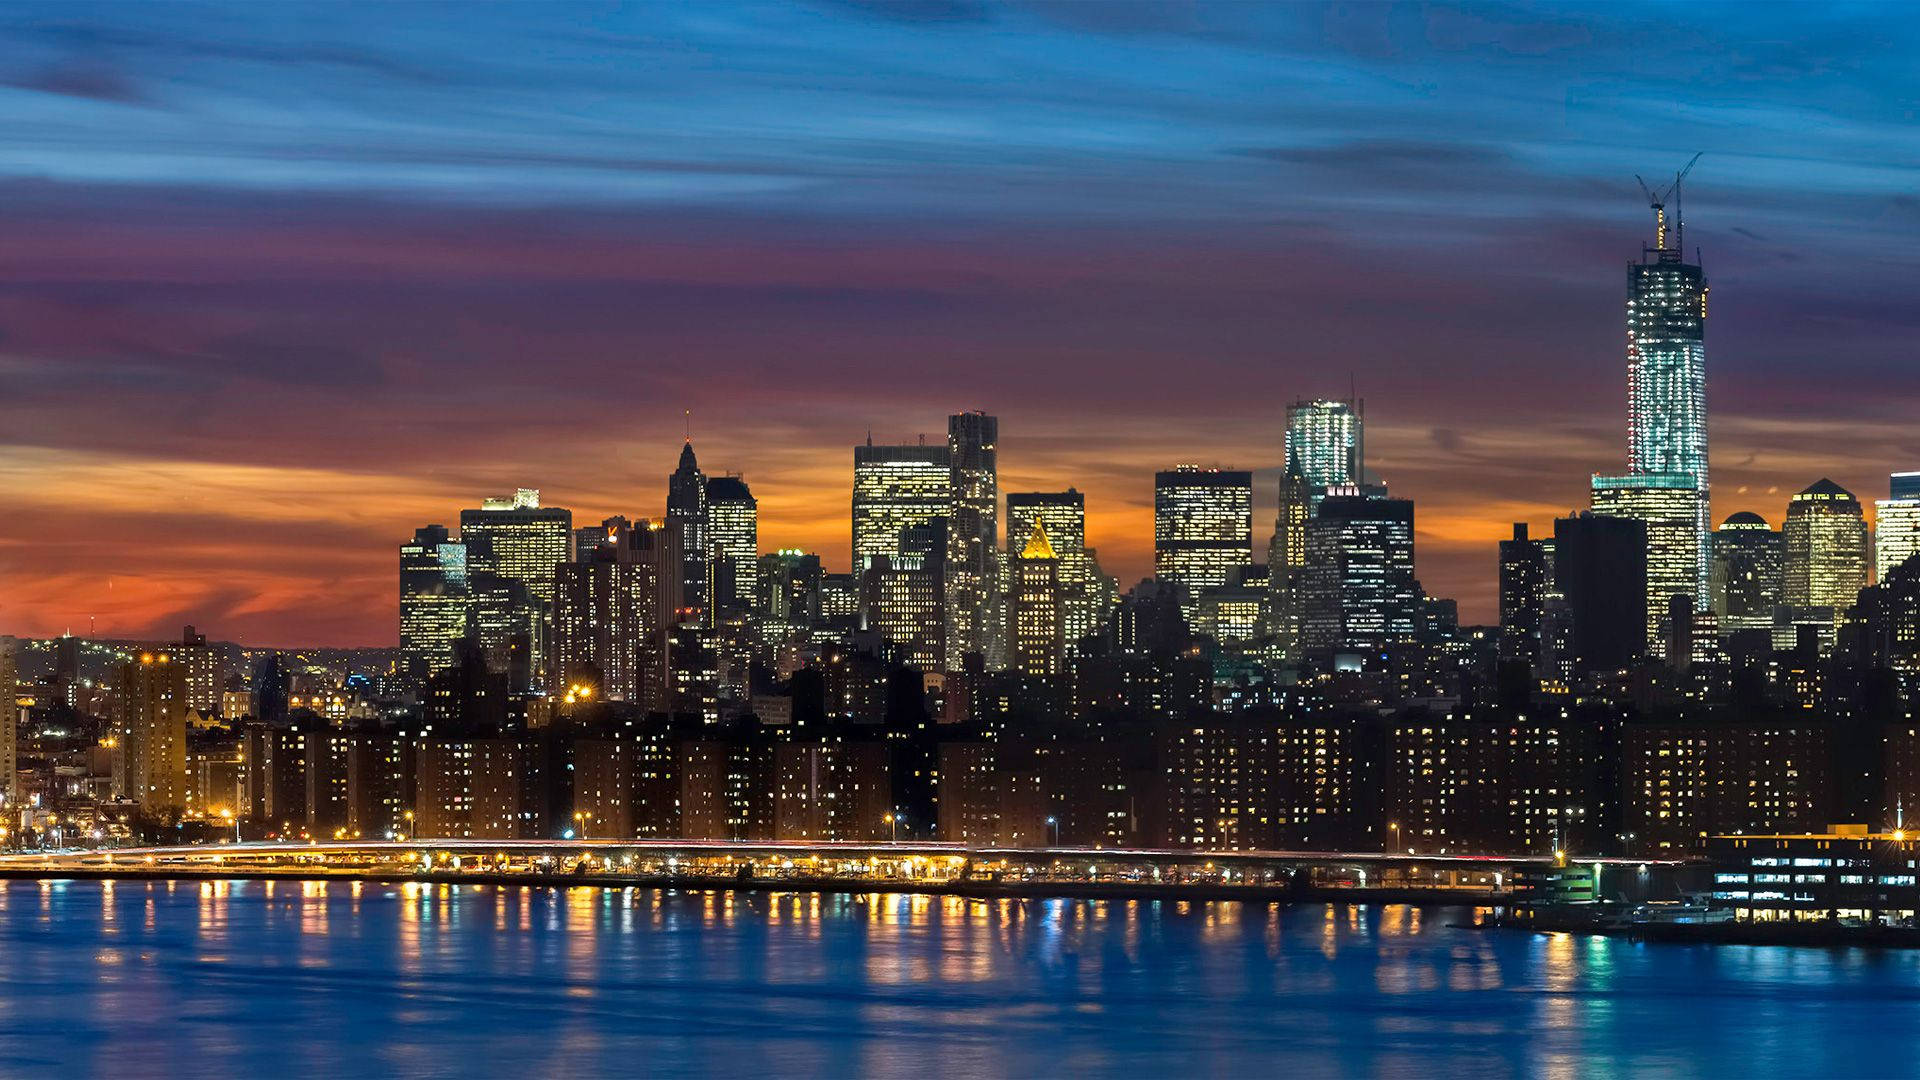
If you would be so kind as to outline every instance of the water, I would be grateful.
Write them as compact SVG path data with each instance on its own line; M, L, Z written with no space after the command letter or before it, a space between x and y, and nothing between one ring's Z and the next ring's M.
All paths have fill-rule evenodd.
M1910 1075L1920 1043L1920 953L1627 944L1604 939L1475 932L1447 926L1466 912L1386 906L964 901L949 898L246 882L0 882L0 1076L71 1072L204 1077L282 1075L1049 1076L1070 1074L1371 1076Z

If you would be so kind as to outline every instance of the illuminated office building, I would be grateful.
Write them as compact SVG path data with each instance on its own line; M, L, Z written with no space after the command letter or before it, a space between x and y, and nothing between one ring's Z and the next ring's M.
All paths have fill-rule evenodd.
M1874 545L1877 580L1886 580L1891 572L1920 552L1920 471L1891 474L1889 499L1876 500Z
M691 611L690 617L703 625L710 624L712 556L707 503L708 480L700 470L689 438L683 445L676 470L670 475L665 520L680 527L682 540L681 605Z
M758 585L758 560L757 503L744 479L734 476L720 476L707 479L705 494L714 609L718 612L745 612L754 609Z
M1672 591L1693 597L1696 609L1704 608L1708 595L1708 440L1704 369L1704 334L1708 288L1702 267L1685 261L1682 241L1684 224L1679 222L1670 248L1664 209L1657 218L1655 246L1643 249L1641 260L1628 266L1629 472L1633 477L1659 478L1655 484L1669 493L1661 497L1663 515L1679 504L1677 489L1683 485L1695 492L1691 508L1694 536L1690 544L1678 544L1667 552L1650 552L1649 575L1661 579L1660 589L1667 589L1665 559L1678 549L1692 554L1694 584ZM1664 597L1655 606L1663 613L1668 609Z
M402 670L416 684L452 664L454 643L466 634L470 601L468 582L468 554L465 544L451 538L445 526L431 525L416 530L412 540L399 546L399 639Z
M949 447L918 445L875 445L870 442L854 448L854 479L852 497L852 545L853 569L856 576L874 557L895 555L902 530L949 514L952 487Z
M1547 594L1552 590L1552 569L1546 539L1529 539L1527 523L1517 521L1513 526L1512 538L1499 543L1499 614L1501 630L1500 654L1502 659L1536 665L1541 657L1542 634Z
M1052 678L1062 674L1065 652L1064 607L1060 577L1061 562L1049 542L1045 525L1036 519L1021 551L1014 561L1014 587L1010 605L1013 649L1013 667L1020 675L1039 678Z
M503 579L488 590L503 607L488 620L488 627L497 627L499 636L484 637L480 643L495 667L519 645L525 662L514 664L525 674L515 687L516 692L538 692L547 680L550 626L556 567L572 558L574 547L571 512L563 508L541 507L538 489L519 489L513 496L485 499L481 508L461 511L461 540L466 546L469 575L492 574ZM517 641L524 632L530 640ZM525 593L512 587L517 583Z
M1182 466L1155 474L1155 577L1185 589L1182 609L1186 618L1193 619L1201 591L1231 583L1244 568L1251 565L1252 489L1251 472Z
M1725 634L1745 630L1771 630L1782 595L1783 551L1782 535L1758 515L1747 511L1730 515L1713 534L1710 583L1711 608Z
M926 673L943 671L948 649L946 638L948 623L945 613L948 542L946 518L937 518L903 529L894 553L872 557L861 574L861 611L865 627L878 633L898 650L898 661Z
M114 794L137 803L147 813L186 808L188 796L186 757L187 671L166 651L148 651L119 665L112 683L113 731L111 739Z
M1007 533L1010 544L1020 545L1009 553L1017 558L1036 526L1042 526L1057 560L1064 640L1070 650L1086 636L1096 633L1104 624L1117 599L1117 587L1113 579L1101 571L1095 551L1085 545L1085 497L1075 489L1060 492L1009 493L1007 497Z
M1377 654L1414 639L1419 626L1421 592L1414 577L1414 509L1411 500L1334 494L1324 497L1306 529L1306 561L1299 582L1302 617L1301 646L1304 653L1324 657L1342 653Z
M558 566L556 576L552 671L549 677L549 692L563 699L578 686L590 688L592 697L639 703L656 709L665 707L665 659L659 646L658 562L635 544L639 534L629 531L602 543L580 560Z
M1280 475L1275 526L1268 550L1267 587L1270 593L1265 627L1275 659L1288 660L1297 658L1302 614L1296 581L1306 560L1305 541L1307 521L1330 489L1351 489L1361 484L1364 470L1362 458L1363 434L1361 418L1352 402L1328 400L1298 400L1288 406L1284 439L1284 466Z
M1646 528L1646 604L1647 643L1650 654L1664 657L1671 596L1682 595L1691 598L1697 609L1704 593L1695 593L1704 583L1698 573L1703 535L1696 527L1702 494L1690 478L1679 474L1637 474L1625 476L1593 476L1592 481L1592 510L1596 515L1640 521Z
M1315 494L1315 500L1329 488L1358 485L1362 482L1360 452L1361 420L1351 402L1324 400L1300 400L1288 406L1285 437L1285 474L1303 478L1310 487L1320 489Z
M997 419L980 411L950 416L948 441L950 506L947 516L946 590L945 609L948 622L946 670L961 670L966 654L979 653L992 669L1004 666L1004 647L1000 641L999 561L998 556Z
M1867 585L1867 535L1862 508L1856 497L1830 480L1823 478L1790 498L1783 532L1785 549L1782 597L1787 606L1832 608L1836 617L1856 601L1859 591Z

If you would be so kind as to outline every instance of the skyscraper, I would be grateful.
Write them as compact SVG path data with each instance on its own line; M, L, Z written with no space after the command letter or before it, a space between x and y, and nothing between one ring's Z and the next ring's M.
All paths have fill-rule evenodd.
M1414 575L1414 509L1411 500L1334 494L1326 495L1306 527L1306 563L1298 579L1302 614L1301 645L1303 653L1326 658L1338 653L1378 654L1415 639L1419 624L1421 594Z
M113 680L113 784L116 796L137 802L142 810L151 813L173 808L186 809L188 796L186 758L187 677L185 669L166 652L149 651L120 664Z
M711 541L708 522L707 479L699 469L690 438L683 445L676 470L670 476L666 512L666 521L680 525L682 538L682 605L691 611L690 617L706 626L711 620Z
M1746 630L1771 630L1775 610L1782 601L1783 544L1781 534L1771 528L1764 518L1749 511L1731 514L1713 534L1710 583L1711 607L1724 633Z
M451 538L445 526L431 525L417 529L412 540L399 547L399 637L402 667L407 677L418 685L453 662L453 644L466 634L470 601L466 545Z
M493 613L476 635L494 667L505 670L505 660L519 650L526 660L511 664L525 675L512 686L514 693L537 693L545 686L556 566L571 559L574 549L571 512L563 508L542 507L538 489L519 489L513 496L484 499L481 508L461 511L461 541L465 544L470 579L487 573L502 578L486 590L494 598Z
M752 611L757 593L758 561L757 503L744 480L736 476L710 477L706 483L707 526L712 569L710 574L715 611Z
M1874 548L1875 554L1876 578L1886 580L1892 571L1920 552L1920 471L1891 474L1889 498L1876 501Z
M1832 608L1836 620L1855 600L1867 583L1867 537L1862 508L1857 498L1831 480L1823 478L1790 498L1784 528L1785 553L1782 594L1786 606Z
M1022 549L1014 561L1014 590L1010 605L1013 646L1013 667L1020 675L1038 678L1055 678L1063 671L1065 646L1059 559L1049 542L1044 524L1036 519Z
M1647 645L1646 525L1639 520L1587 514L1555 520L1554 587L1562 597L1571 626L1570 657L1562 657L1566 667L1575 672L1618 670L1643 653Z
M639 543L645 533L621 529L582 558L556 567L553 659L548 689L557 696L564 696L572 685L595 687L595 696L664 709L667 684L659 621L662 609L657 597L659 564Z
M1664 207L1657 207L1655 245L1643 249L1641 260L1628 266L1628 321L1629 473L1636 477L1662 477L1662 487L1688 487L1695 492L1692 509L1694 540L1684 548L1694 560L1692 588L1678 590L1694 597L1696 609L1704 607L1708 594L1708 441L1704 369L1704 324L1706 319L1708 287L1702 266L1684 261L1684 222L1679 222L1670 248ZM1649 567L1651 575L1664 576L1654 568L1670 556L1656 553ZM1678 495L1669 495L1663 502L1677 506ZM1667 606L1663 599L1655 606L1663 613Z
M904 528L893 554L874 557L861 572L861 612L865 627L875 631L896 647L898 661L924 672L941 672L950 649L945 638L950 624L945 611L947 590L948 525L945 518L939 517Z
M1118 597L1115 581L1100 570L1096 552L1086 546L1084 495L1072 488L1062 492L1009 493L1007 497L1007 533L1013 565L1038 526L1042 526L1057 560L1064 640L1070 650L1083 638L1100 630Z
M1501 630L1500 654L1502 659L1524 662L1530 666L1537 664L1541 655L1541 637L1547 593L1552 589L1551 570L1546 543L1539 539L1529 539L1527 523L1515 522L1512 538L1499 543L1499 614Z
M1703 507L1701 491L1690 477L1679 474L1642 473L1625 476L1593 476L1592 481L1592 510L1597 515L1641 521L1646 529L1647 642L1651 655L1664 656L1671 611L1670 600L1675 594L1689 597L1697 609L1707 595L1701 575L1703 533L1696 528Z
M1288 406L1284 442L1284 464L1280 476L1275 528L1269 545L1267 585L1270 595L1266 629L1276 658L1291 659L1297 657L1302 614L1296 584L1306 558L1305 541L1307 522L1330 489L1358 488L1364 473L1362 421L1352 402L1302 399Z
M1285 437L1285 474L1302 477L1310 487L1317 488L1316 499L1328 488L1357 485L1362 482L1360 453L1361 421L1352 403L1332 400L1299 400L1288 406Z
M945 609L948 622L946 670L961 671L965 654L981 653L991 668L1005 665L1004 650L998 639L1000 617L998 540L997 419L981 411L950 416L948 442L951 505L947 517L946 592Z
M1155 576L1163 581L1180 586L1187 592L1181 610L1190 621L1197 609L1198 594L1204 589L1222 586L1234 581L1240 569L1251 564L1252 483L1249 471L1210 469L1187 465L1155 474Z
M10 817L12 809L18 802L17 739L20 710L17 704L18 686L17 666L10 646L0 645L0 811Z
M856 575L876 556L893 556L897 551L902 529L948 515L951 504L950 452L947 446L905 445L875 445L870 442L854 448L854 480L852 496L852 544L853 570Z

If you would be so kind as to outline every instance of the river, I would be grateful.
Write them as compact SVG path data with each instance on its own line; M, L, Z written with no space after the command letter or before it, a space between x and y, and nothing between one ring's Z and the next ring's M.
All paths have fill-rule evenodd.
M956 898L285 882L0 882L0 1075L67 1073L209 1077L334 1075L973 1076L1338 1076L1911 1075L1920 1046L1920 952L1633 944L1609 939L1457 929L1468 911L1383 906L966 900Z

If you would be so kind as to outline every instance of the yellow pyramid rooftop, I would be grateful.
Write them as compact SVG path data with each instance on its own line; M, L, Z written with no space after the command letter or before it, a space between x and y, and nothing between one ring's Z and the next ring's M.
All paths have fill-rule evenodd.
M1053 559L1058 558L1047 537L1042 522L1036 521L1031 535L1020 557L1024 559Z

